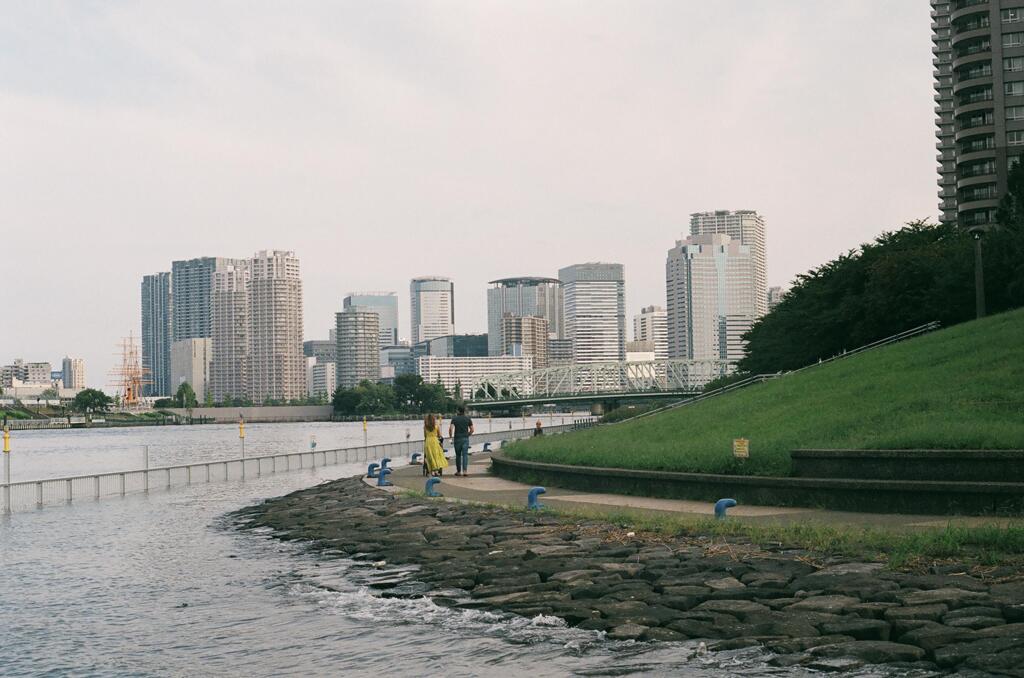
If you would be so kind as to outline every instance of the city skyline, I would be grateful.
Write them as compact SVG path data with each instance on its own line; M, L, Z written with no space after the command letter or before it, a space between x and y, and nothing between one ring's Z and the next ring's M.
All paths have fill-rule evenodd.
M304 337L325 339L341 297L351 289L403 290L410 276L432 271L451 278L458 288L456 332L485 332L487 282L501 277L547 275L574 261L617 260L627 269L626 314L664 303L664 245L685 230L690 213L725 208L754 208L770 222L768 285L788 285L793 277L914 218L936 218L931 36L927 6L863 1L717 7L658 5L658 21L612 5L593 6L585 15L550 5L428 7L432 22L410 22L401 7L327 8L304 13L264 8L239 17L219 6L68 8L66 19L34 5L12 8L0 75L8 133L0 142L0 185L0 222L12 225L5 244L17 251L37 251L43 233L47 258L75 263L39 273L39 262L17 256L5 264L10 280L30 280L50 312L41 315L16 298L9 312L34 317L0 339L0 354L12 357L80 355L87 360L89 386L106 385L118 338L139 327L138 282L144 273L167 270L167 261L271 247L293 250L304 261ZM852 70L845 63L866 31L878 46L876 65ZM75 298L84 280L103 297L102 311ZM273 24L290 30L271 46L252 39ZM288 98L274 98L271 71L295 84ZM400 328L409 328L407 300L399 296ZM870 205L849 203L851 194L875 196ZM819 27L839 23L849 29L832 36ZM375 28L364 40L358 36L363 17ZM696 27L682 41L669 27ZM737 32L753 36L748 44L734 45ZM679 63L699 64L680 79Z

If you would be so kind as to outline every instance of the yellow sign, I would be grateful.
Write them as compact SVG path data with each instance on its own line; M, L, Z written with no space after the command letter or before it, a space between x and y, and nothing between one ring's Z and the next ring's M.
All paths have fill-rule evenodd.
M734 457L745 459L749 457L749 440L745 438L739 438L733 440L732 446Z

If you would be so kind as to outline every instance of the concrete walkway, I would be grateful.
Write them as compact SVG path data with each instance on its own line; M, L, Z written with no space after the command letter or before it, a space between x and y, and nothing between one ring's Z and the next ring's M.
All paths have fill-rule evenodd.
M911 529L918 528L941 528L951 524L968 527L981 525L1006 524L1024 525L1024 520L1015 518L959 517L841 512L818 509L770 506L739 505L728 510L729 517L749 523L776 524L793 524L806 523ZM579 492L549 486L539 500L550 507L597 516L619 514L677 516L682 519L695 520L714 517L713 504L709 502L665 499L613 494ZM490 455L478 452L470 456L470 474L465 477L455 477L455 461L451 459L442 479L434 488L450 500L518 506L525 506L527 494L531 486L490 476ZM422 492L426 482L420 465L408 465L405 460L395 460L398 464L388 477L396 487ZM368 484L376 485L376 480L367 480Z

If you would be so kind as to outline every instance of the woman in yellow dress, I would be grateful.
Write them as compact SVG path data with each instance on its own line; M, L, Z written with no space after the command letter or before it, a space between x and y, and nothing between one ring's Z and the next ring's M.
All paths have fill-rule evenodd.
M434 476L440 476L448 464L438 436L438 427L434 415L429 414L425 417L424 428L424 458L429 472Z

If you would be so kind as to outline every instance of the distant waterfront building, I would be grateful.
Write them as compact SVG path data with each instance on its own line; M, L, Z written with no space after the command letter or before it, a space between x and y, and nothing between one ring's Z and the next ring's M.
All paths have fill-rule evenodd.
M781 286L773 286L768 289L767 304L768 310L769 312L775 308L782 300L786 293Z
M454 334L454 287L450 278L438 277L419 277L412 280L410 286L411 308L411 339L413 344L439 337Z
M540 277L517 277L491 281L487 294L488 316L488 355L502 355L503 345L501 330L504 316L509 315L517 317L536 316L546 319L550 339L564 339L564 308L562 284L559 279Z
M691 214L691 236L718 234L728 235L731 239L749 247L753 269L753 273L751 283L755 300L754 315L755 320L767 313L766 232L765 219L753 210L718 210Z
M668 356L668 345L667 312L663 307L653 305L642 308L640 313L633 316L633 331L634 341L651 342L657 360L665 360Z
M62 364L62 380L65 388L77 391L82 390L86 387L85 362L83 358L71 357L64 357Z
M411 348L411 354L414 359L423 356L452 357L483 357L488 355L488 334L465 334L463 335L451 335L441 336L414 344Z
M573 342L573 360L577 363L586 363L610 361L621 361L625 359L625 295L624 266L614 263L584 263L560 269L559 278L563 285L565 324L565 336Z
M346 389L355 387L365 380L376 382L380 379L379 349L380 327L380 317L377 312L357 306L351 306L336 315L336 356L337 386Z
M331 338L327 340L308 340L303 342L303 355L308 358L310 357L315 358L317 362L321 363L330 362L336 362L337 356L337 344L335 330L331 329L330 334Z
M171 343L170 395L173 395L182 384L187 382L192 388L200 405L205 402L210 388L210 371L212 360L212 338L192 338Z
M399 338L398 309L398 298L395 292L363 292L359 293L351 293L343 299L343 311L353 307L378 313L380 324L379 346L390 346L398 344Z
M308 395L312 397L323 397L330 400L334 393L337 381L336 366L335 362L321 362L317 361L308 367Z
M204 338L212 336L212 312L211 305L214 274L229 267L246 266L245 260L216 257L202 257L189 260L172 261L171 279L172 283L172 341L178 341L189 338Z
M250 328L249 339L249 387L250 399L257 403L269 399L283 401L305 397L307 393L305 359L303 355L303 329L302 284L299 269L299 261L294 252L275 250L257 252L250 262L249 299Z
M39 386L48 387L52 385L51 374L52 370L50 362L26 362L22 359L15 359L12 364L0 367L0 387L7 388L12 388L20 386Z
M507 314L502 318L501 331L501 355L520 356L533 356L535 369L547 367L548 363L548 354L549 330L547 318L532 316L518 316Z
M168 272L161 272L144 276L141 285L141 335L142 367L149 383L143 384L143 394L150 396L171 396L170 358L172 338L172 274Z
M493 356L458 357L424 356L417 358L417 372L425 382L432 383L441 382L447 391L455 397L470 398L472 385L479 379L488 375L533 369L533 357Z
M250 324L248 288L249 284L249 268L243 265L231 264L214 273L211 297L211 350L210 387L214 402L222 402L226 399L249 399L248 365Z
M666 287L668 303L668 351L671 358L696 359L738 360L744 356L745 345L741 337L752 325L757 316L757 304L754 263L750 247L722 234L692 236L678 242L669 250L666 263Z
M416 374L415 360L413 359L411 345L396 345L381 348L379 354L379 360L381 368L381 380L392 380L396 377L406 374Z

